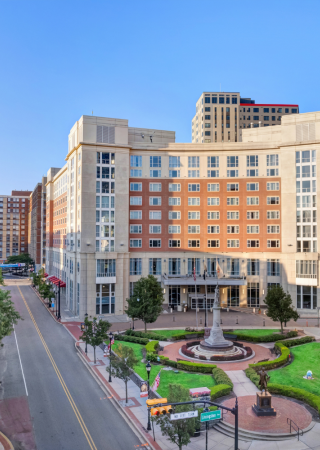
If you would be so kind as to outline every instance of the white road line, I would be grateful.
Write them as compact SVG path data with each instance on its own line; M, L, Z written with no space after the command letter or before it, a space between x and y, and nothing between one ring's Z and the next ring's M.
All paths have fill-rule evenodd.
M26 393L27 397L28 396L28 392L25 378L23 369L21 360L20 355L17 339L16 332L15 334L15 329L14 329L14 333L17 347L19 359L22 372L22 374L24 382ZM14 324L13 327L14 328Z

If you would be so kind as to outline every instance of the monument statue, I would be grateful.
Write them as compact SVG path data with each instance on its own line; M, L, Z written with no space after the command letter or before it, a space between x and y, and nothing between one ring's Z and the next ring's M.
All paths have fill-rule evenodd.
M258 385L259 386L261 391L263 392L263 391L267 392L267 385L270 379L270 376L265 371L264 366L261 371L258 372L259 376L260 374L260 379Z

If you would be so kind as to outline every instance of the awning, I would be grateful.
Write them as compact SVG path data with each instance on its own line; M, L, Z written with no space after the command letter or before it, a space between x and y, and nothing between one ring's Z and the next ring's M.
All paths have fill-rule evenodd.
M46 273L44 273L44 277L48 277L48 274Z
M59 286L59 282L60 284L61 289L62 287L66 287L66 283L63 281L54 276L52 276L48 278L49 281L58 286Z

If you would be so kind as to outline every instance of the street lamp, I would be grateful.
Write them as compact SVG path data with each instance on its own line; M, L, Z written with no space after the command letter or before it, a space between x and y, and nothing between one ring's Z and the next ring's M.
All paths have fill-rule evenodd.
M85 320L86 332L88 329L88 325L87 327L86 319L88 319L88 313L86 313L85 316ZM85 352L87 355L87 342L86 340Z
M148 400L149 398L149 393L150 387L149 383L150 373L152 367L150 363L150 361L148 361L146 365L146 369L148 377ZM150 410L148 407L148 419L147 430L150 431L151 429L150 414Z
M110 330L109 336L110 340L110 351L109 349L110 353L109 360L110 364L109 373L109 382L112 382L111 375L111 371L112 365L111 367L112 361L111 362L112 348L112 344L113 334Z

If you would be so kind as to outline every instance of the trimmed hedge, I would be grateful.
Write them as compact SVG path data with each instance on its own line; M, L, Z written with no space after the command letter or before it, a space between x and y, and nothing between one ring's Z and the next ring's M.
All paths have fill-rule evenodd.
M171 337L171 340L184 340L188 339L189 336L194 336L195 338L204 336L204 330L203 332L199 331L200 332L186 332L183 334L176 335Z
M221 368L216 367L212 370L212 374L214 379L218 386L219 385L227 385L231 387L233 390L233 384L231 380L228 376Z
M274 369L283 365L288 362L290 351L287 347L280 343L276 343L275 346L280 350L281 354L277 359L270 361L262 362L253 364L249 364L249 368L251 368L257 371L261 368L263 367L267 370Z
M129 329L130 330L126 330L125 334L131 336L139 337L142 338L146 338L151 340L155 340L166 341L168 340L167 336L165 336L158 334L150 332L144 333L146 332L137 331Z
M211 401L215 400L217 398L227 395L229 395L232 389L233 388L229 385L225 384L219 384L221 385L217 385L212 388L211 387L211 391L210 398L211 396Z
M186 361L178 361L177 364L177 368L181 370L190 371L188 372L208 373L212 373L213 368L217 367L215 366L217 365L207 364L197 363Z
M288 341L281 341L276 344L281 344L287 347L290 347L304 344L309 343L315 341L315 338L312 336L308 336L300 338L290 340Z
M114 335L114 339L117 340L127 342L137 343L138 344L145 345L149 343L149 339L136 337L132 336L128 336L120 334L116 334L118 335Z
M307 403L314 408L320 413L320 397L307 391L303 389L287 386L282 385L274 383L270 383L268 386L268 391L271 393L281 395L298 399Z
M258 387L258 385L260 378L256 371L252 368L248 367L250 368L245 369L246 376Z
M145 347L148 354L149 353L157 353L157 351L159 347L159 341L153 340L155 341L148 341Z
M160 355L160 359L163 364L166 365L176 368L177 368L178 363L175 361L170 360L169 358L162 355Z
M233 332L231 333L237 335L237 339L238 339L256 343L267 342L274 342L283 340L298 336L298 332L296 331L291 331L285 334L273 334L261 336L254 336L242 334L237 334Z

